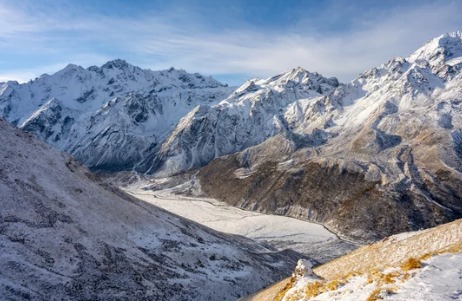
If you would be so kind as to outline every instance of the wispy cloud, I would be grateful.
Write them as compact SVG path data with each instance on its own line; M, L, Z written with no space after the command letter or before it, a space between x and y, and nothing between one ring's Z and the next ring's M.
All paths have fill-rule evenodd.
M353 79L358 73L386 61L393 56L406 56L427 40L442 33L461 29L460 14L462 10L462 3L455 1L439 1L401 10L397 7L375 15L359 14L360 18L351 20L349 28L323 32L311 23L331 18L340 19L341 9L320 12L315 20L301 19L282 29L249 26L245 24L220 26L220 30L201 23L197 17L188 18L188 12L180 9L167 14L156 14L150 11L136 16L112 16L96 13L71 14L66 7L60 7L59 13L48 14L30 7L21 11L0 3L0 51L15 51L44 57L54 55L56 62L71 62L85 65L102 64L105 60L117 57L124 58L135 64L153 69L161 69L173 66L195 72L216 75L242 74L251 77L267 77L298 66L330 76L336 76L345 81ZM29 68L13 68L0 63L0 81L9 75L19 80L29 77L35 72L52 72L57 70L45 70L51 65L52 57L48 57L46 63L37 62Z

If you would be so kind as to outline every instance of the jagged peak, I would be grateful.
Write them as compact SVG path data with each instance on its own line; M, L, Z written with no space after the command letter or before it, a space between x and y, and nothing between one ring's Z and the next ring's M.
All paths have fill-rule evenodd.
M14 80L9 80L5 82L0 83L3 84L6 86L18 86L21 84L18 81Z
M409 60L410 62L414 62L418 60L425 60L429 61L433 65L443 63L451 59L462 56L462 31L455 31L457 32L447 33L430 40L412 54L410 55Z
M66 70L66 69L69 70L82 68L81 66L71 63L70 63L63 69Z
M266 86L264 85L279 87L287 87L295 85L308 86L315 90L319 90L321 94L325 89L326 91L341 85L336 77L327 78L316 72L311 72L301 67L297 67L289 71L265 80L256 82L259 85ZM320 88L322 84L325 88Z
M171 68L165 70L159 71L155 71L155 73L159 74L164 77L173 78L171 79L182 81L181 85L188 85L191 87L201 86L210 87L226 87L226 85L218 81L211 76L205 76L199 73L190 73L183 69L176 69L173 67L169 67Z
M71 63L67 64L62 70L57 72L58 73L60 72L65 73L74 72L80 70L84 70L84 68L78 65Z
M437 67L445 64L452 65L461 61L462 61L462 31L457 31L455 32L443 34L430 40L418 49L407 58L399 57L392 58L386 63L376 67L374 67L360 74L353 82L353 84L365 79L377 79L386 76L391 76L395 78L399 77L404 72L410 68L418 71L423 68L431 68L435 66Z
M460 30L450 33L447 33L447 35L451 37L458 38L462 39L462 31L458 31Z
M122 59L114 59L114 60L106 62L105 64L100 67L103 69L123 69L133 66Z
M378 78L388 74L396 72L398 73L402 73L409 62L406 58L400 57L394 57L387 62L378 66L365 71L358 76L352 83L359 81L357 80L365 79Z
M298 81L299 80L308 77L312 74L315 76L316 76L320 75L316 73L312 73L301 67L296 67L290 71L283 73L282 77L280 78L286 78L286 79Z
M62 69L53 74L53 76L57 76L62 77L62 76L67 77L71 76L71 77L77 72L85 70L84 68L78 65L70 63L70 64L67 65ZM48 77L44 74L45 75L41 75L39 79L44 79Z
M260 87L256 84L255 83L256 80L249 80L247 81L234 92L236 93L249 92L253 92L257 91Z
M316 82L317 83L325 83L335 87L339 85L337 78L333 77L327 78L317 72L311 72L301 67L297 67L295 68L270 79L271 80L282 84L286 84L290 81L301 84L308 84Z

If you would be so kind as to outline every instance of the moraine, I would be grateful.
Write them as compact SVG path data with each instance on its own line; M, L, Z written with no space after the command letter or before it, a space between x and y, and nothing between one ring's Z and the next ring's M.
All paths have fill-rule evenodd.
M142 200L171 212L204 225L217 231L244 236L262 243L268 244L280 250L291 249L320 262L326 262L342 255L357 247L354 244L341 239L321 225L284 216L271 215L243 210L211 198L183 196L174 194L168 189L154 191L137 188L126 188L125 191Z

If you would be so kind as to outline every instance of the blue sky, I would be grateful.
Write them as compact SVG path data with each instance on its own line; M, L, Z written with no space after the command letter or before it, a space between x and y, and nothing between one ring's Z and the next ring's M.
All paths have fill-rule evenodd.
M70 62L84 66L99 65L116 58L122 58L135 65L156 70L174 67L213 76L222 81L235 85L254 77L268 77L298 66L349 82L360 73L382 63L395 56L406 56L428 40L443 33L462 30L462 1L438 0L433 1L391 0L372 1L272 0L240 0L162 1L82 0L78 1L54 0L0 0L0 81L11 79L23 82L45 73L54 73Z

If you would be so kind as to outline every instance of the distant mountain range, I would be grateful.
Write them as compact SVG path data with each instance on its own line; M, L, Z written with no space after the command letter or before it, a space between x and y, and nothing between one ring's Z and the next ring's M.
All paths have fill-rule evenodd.
M25 84L9 82L0 85L0 108L3 118L25 130L34 133L41 139L60 150L66 151L91 168L117 171L135 168L143 172L151 170L161 145L171 133L180 119L200 104L213 104L226 97L233 90L211 78L174 69L156 72L133 66L122 60L113 60L100 67L93 66L86 69L72 64L52 75L43 75L35 80Z
M72 65L52 75L45 75L26 84L10 82L0 84L0 113L10 122L34 134L56 148L68 152L92 169L110 171L133 170L158 176L168 176L188 170L201 168L198 174L204 193L243 208L288 215L320 222L340 234L358 239L373 240L402 231L430 227L462 216L462 34L458 32L440 36L428 42L407 58L395 58L362 74L348 85L299 68L265 80L249 80L237 89L228 87L211 78L174 69L155 72L138 68L120 60L111 61L100 67L84 68Z

